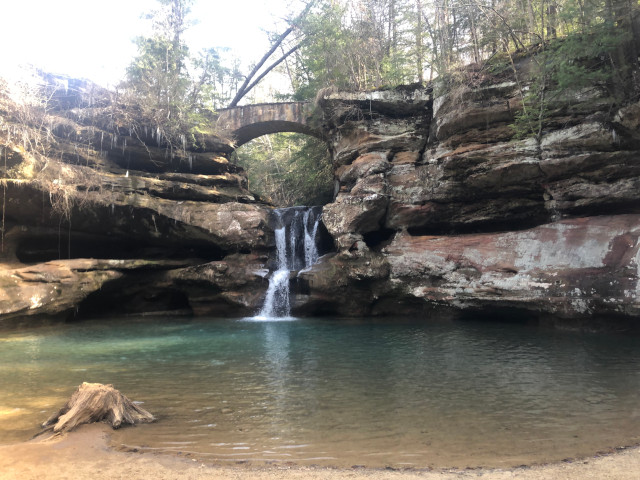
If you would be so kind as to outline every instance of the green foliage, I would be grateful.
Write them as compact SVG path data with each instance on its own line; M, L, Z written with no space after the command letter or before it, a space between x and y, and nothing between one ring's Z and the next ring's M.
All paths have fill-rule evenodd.
M302 51L298 54L297 83L296 99L312 99L317 91L329 85L334 85L340 88L347 88L349 84L349 74L345 56L350 42L349 33L342 25L344 10L340 5L323 3L317 11L309 15L304 19L301 27L305 35Z
M197 146L196 133L209 127L211 115L217 107L226 103L232 95L241 77L237 61L230 67L225 66L219 51L212 48L206 49L193 56L181 37L189 25L187 18L192 0L159 0L160 8L148 16L153 25L152 36L137 38L138 54L127 69L127 79L122 83L123 94L121 99L123 108L117 112L116 118L119 124L127 127L138 133L149 127L153 129L155 141L171 150L172 154L185 150L187 146Z
M212 48L202 50L196 57L191 57L191 63L194 80L191 93L191 99L197 108L213 111L218 108L226 106L234 95L243 76L240 70L240 61L236 58L227 58L228 49L221 50Z
M161 137L170 142L177 144L179 137L189 131L196 121L188 93L191 80L186 70L182 67L187 57L187 48L183 45L174 45L170 39L157 35L150 38L138 38L137 43L139 54L129 67L127 72L128 78L125 87L126 100L132 103L137 103L142 121L157 128L161 133Z
M517 138L532 136L539 139L545 126L545 121L551 108L560 106L581 93L596 89L609 91L611 100L616 101L616 94L622 93L615 88L615 77L621 73L612 66L611 55L627 38L625 33L614 29L605 24L593 29L589 34L574 33L550 43L533 57L534 66L530 76L532 80L527 91L523 96L523 109L517 116L513 126Z
M314 138L299 134L289 133L280 133L257 138L241 147L236 152L238 163L247 171L250 190L277 206L316 205L324 205L332 200L333 192L333 175L326 144Z
M295 58L295 69L296 77L293 83L297 99L312 99L320 89L328 87L350 90L366 90L386 85L391 86L417 82L423 75L417 65L422 65L426 48L417 49L413 39L423 34L413 0L344 0L319 3L300 23L299 27L304 36L301 47Z

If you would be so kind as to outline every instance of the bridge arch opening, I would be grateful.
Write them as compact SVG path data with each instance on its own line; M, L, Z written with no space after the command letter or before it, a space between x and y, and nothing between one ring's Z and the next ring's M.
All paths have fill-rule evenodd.
M279 132L259 136L242 144L234 153L235 161L246 170L249 181L249 188L254 194L278 207L306 205L324 205L333 201L333 170L327 144L320 139L304 132Z
M274 120L266 121L252 123L241 127L237 129L233 132L233 136L236 146L240 147L262 136L279 133L298 133L317 138L320 138L319 132L302 123L292 121Z

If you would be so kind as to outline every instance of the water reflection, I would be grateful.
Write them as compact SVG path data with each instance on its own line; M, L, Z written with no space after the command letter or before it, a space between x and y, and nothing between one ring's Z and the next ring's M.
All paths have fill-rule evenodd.
M281 327L281 322L266 322L262 324L264 340L265 358L267 363L263 369L265 374L271 400L270 411L270 421L274 435L284 434L279 430L290 424L286 420L287 413L290 409L288 402L290 388L287 383L287 379L295 377L295 373L290 370L289 351L290 343L289 330Z

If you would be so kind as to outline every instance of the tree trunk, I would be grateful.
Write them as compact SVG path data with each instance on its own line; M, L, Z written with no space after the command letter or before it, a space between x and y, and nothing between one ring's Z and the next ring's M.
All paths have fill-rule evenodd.
M547 19L548 29L548 37L553 38L557 38L557 8L556 3L552 1L548 7L547 11L548 13Z
M580 15L580 22L579 20L580 30L582 34L584 34L586 29L587 25L586 19L585 4L584 0L578 0Z
M53 430L54 434L74 430L78 425L103 421L114 428L118 428L123 424L149 423L155 420L152 414L135 404L111 385L85 382L77 388L63 408L49 418L42 426L46 431Z
M526 4L527 16L527 24L529 32L529 43L534 44L536 40L535 32L536 30L536 24L534 12L533 7L532 0L527 0Z
M296 24L306 15L313 5L314 1L310 1L306 6L302 12L291 22L291 26L284 31L274 42L269 51L265 53L261 59L246 77L244 82L227 108L235 107L244 96L271 70L286 58L286 55L267 68L266 72L261 75L257 80L252 83L251 82L253 78L264 64L287 37L296 28ZM296 47L288 52L289 54L296 50L299 47Z
M479 64L480 52L476 26L475 13L475 7L472 6L468 11L469 13L471 30L470 30L473 48L474 56L474 63Z
M612 28L620 32L624 32L627 36L610 55L611 60L617 74L615 79L617 92L621 95L631 95L633 91L640 89L640 83L638 70L639 64L639 56L638 45L640 45L640 41L637 30L638 14L638 7L628 0L611 0L608 4L612 10L613 19Z
M433 52L434 58L431 64L430 69L431 73L430 74L430 78L432 78L434 69L432 64L435 64L437 69L440 65L439 58L439 51L440 47L437 35L433 28L432 28L431 24L427 15L423 13L423 18L433 46ZM436 19L437 22L437 16Z
M416 60L418 83L424 83L423 60L423 52L422 29L422 4L421 0L416 0L417 18L415 37L416 45Z
M265 53L261 59L246 77L244 82L240 88L237 91L236 95L227 108L231 108L237 106L238 102L245 96L248 91L247 87L257 72L264 64L273 53L281 44L288 35L295 29L292 25L282 34L277 38L267 53Z
M395 53L397 49L397 25L395 19L396 15L395 2L397 0L390 0L389 4L388 21L388 34L387 32L388 40L388 47L387 54Z

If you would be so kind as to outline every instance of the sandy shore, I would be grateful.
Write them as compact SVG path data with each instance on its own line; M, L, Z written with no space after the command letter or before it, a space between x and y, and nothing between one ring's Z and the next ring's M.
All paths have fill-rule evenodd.
M419 470L399 471L368 469L341 469L296 467L279 467L219 466L201 462L197 459L183 458L176 456L117 452L108 447L109 429L103 425L88 425L67 436L0 447L0 479L50 479L55 480L70 479L85 480L113 479L142 480L186 479L193 480L204 479L217 480L222 479L291 480L295 479L328 480L342 479L439 480L481 479L490 480L514 479L529 480L608 480L638 480L640 473L640 446L609 455L556 464L504 470L437 470L425 471Z

